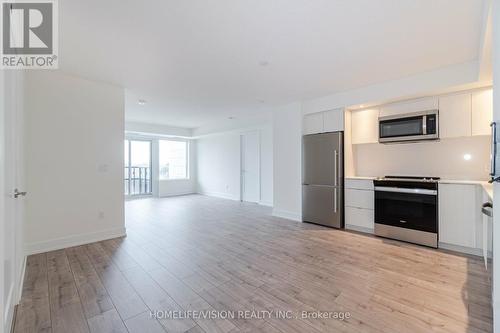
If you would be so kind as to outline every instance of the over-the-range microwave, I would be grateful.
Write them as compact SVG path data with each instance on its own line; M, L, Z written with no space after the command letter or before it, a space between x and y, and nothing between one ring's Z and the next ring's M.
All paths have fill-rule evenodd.
M439 139L438 110L427 110L401 115L394 115L379 117L379 143L385 143L404 142L426 140L435 140Z

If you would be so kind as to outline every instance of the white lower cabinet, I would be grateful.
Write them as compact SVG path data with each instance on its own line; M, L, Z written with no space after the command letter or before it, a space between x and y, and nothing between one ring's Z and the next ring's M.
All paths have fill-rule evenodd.
M374 210L374 190L363 190L347 188L345 190L345 198L347 206L361 208Z
M345 223L346 229L350 229L359 231L372 233L374 228L374 201L373 180L369 179L345 179Z
M348 189L352 189L369 190L373 191L374 189L373 180L369 179L346 178L344 184L345 188Z
M439 242L451 245L473 249L478 248L477 239L477 232L480 228L479 224L482 224L481 208L482 194L482 189L479 185L449 184L439 184Z
M480 255L492 252L491 219L483 216L481 209L483 202L489 201L488 196L480 184L440 183L438 188L439 230L439 247L472 254ZM373 179L345 178L345 228L369 233L373 233L374 227L374 198Z
M345 220L346 218L345 224L347 229L350 229L367 232L373 232L374 226L374 210L346 206L345 211Z

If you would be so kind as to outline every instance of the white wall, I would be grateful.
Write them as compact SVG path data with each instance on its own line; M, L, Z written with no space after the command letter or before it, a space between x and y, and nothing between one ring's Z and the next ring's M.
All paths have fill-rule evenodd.
M26 159L26 188L29 193L26 203L26 227L25 231L26 249L28 253L40 252L87 242L124 235L123 165L124 119L124 92L122 88L52 71L30 71L26 78L26 121L25 143Z
M273 114L273 134L274 184L274 204L273 215L296 220L301 220L301 144L302 122L302 115L300 103L294 103L276 109Z
M437 176L444 179L465 180L487 180L489 171L490 136L474 136L472 137L449 138L434 142L411 143L405 144L362 144L353 146L355 171L357 176L413 175L418 176ZM466 154L471 154L472 158L468 161L462 157Z
M261 173L260 171L261 179L261 204L268 206L273 206L274 201L273 188L273 178L274 180L273 171L273 149L274 145L273 134L273 129L271 122L260 130L261 150L260 158L261 164Z
M241 133L252 130L257 130L260 132L261 192L260 204L271 206L273 205L273 144L272 127L271 123L267 123L254 128L250 128L234 130L230 132L214 134L199 138L197 141L197 172L198 192L204 194L235 200L240 200L241 192L240 164L241 160L240 139Z
M235 200L240 200L240 137L239 133L228 133L201 138L197 140L197 170L198 192L202 194L220 197Z

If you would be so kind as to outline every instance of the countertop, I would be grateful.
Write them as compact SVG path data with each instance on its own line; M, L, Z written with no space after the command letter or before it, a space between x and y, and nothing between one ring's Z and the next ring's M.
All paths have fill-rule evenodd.
M362 180L373 180L379 177L358 176L347 176L349 177L345 177L345 179Z
M493 201L493 184L487 183L489 182L484 182L484 184L482 184L482 186L484 190L487 194L490 200Z
M492 199L493 201L493 185L491 184L486 181L476 180L461 180L445 179L441 179L438 183L445 184L462 184L477 185L482 186L483 189L487 194L491 201ZM346 179L359 180L373 180L379 177L361 176L348 176L344 178Z

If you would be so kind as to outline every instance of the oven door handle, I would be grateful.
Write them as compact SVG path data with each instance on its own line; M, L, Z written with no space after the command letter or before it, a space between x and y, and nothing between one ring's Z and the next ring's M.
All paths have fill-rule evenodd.
M374 188L375 191L386 192L407 193L414 194L433 195L437 195L437 190L422 189L408 188L388 187L382 187L378 186Z

